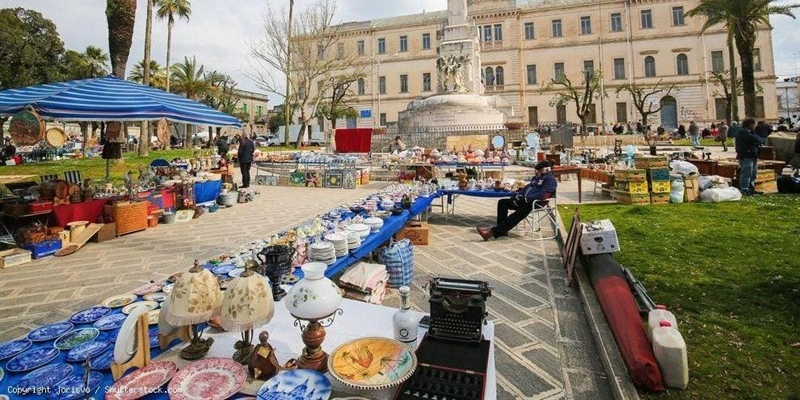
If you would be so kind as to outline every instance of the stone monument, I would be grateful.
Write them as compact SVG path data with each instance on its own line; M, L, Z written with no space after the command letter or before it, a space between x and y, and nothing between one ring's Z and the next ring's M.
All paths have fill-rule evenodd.
M436 95L412 101L405 111L400 112L398 126L401 133L413 133L437 131L477 131L505 129L504 124L511 113L511 108L506 101L498 96L484 96L484 87L481 77L480 46L477 29L467 18L467 0L448 0L447 21L443 37L438 49L439 56L436 61L438 82Z

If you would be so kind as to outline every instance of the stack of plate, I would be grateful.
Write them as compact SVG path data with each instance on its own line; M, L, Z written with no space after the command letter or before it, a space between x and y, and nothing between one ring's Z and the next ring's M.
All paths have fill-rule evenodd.
M351 232L347 234L347 243L348 249L354 249L358 248L361 244L361 239L359 235L355 232Z
M317 261L327 263L325 264L330 265L334 263L336 259L336 251L334 246L331 242L325 241L320 241L315 243L314 243L309 246L309 256L312 261Z
M364 224L360 223L354 223L346 227L346 230L348 233L353 232L359 235L361 239L365 238L369 235L370 231L370 227Z
M380 231L384 223L382 219L377 217L369 217L364 220L364 224L370 227L372 233L373 232L374 233Z
M342 233L332 233L325 236L325 240L333 244L334 245L335 255L337 258L346 256L348 253L348 243L347 236Z

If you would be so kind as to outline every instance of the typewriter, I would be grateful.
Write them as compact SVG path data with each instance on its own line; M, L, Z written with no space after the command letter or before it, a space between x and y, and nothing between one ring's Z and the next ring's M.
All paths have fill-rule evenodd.
M487 282L435 277L430 280L429 290L430 294L430 326L428 330L428 335L439 339L463 342L473 342L478 343L483 339L482 330L486 315L485 299L491 295L491 290Z

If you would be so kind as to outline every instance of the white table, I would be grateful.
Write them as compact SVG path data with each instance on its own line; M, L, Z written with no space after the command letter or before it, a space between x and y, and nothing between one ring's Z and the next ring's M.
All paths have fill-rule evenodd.
M369 336L392 337L392 317L398 309L351 300L344 298L341 308L345 313L336 317L332 325L326 329L327 335L322 347L329 354L340 345L351 340ZM273 346L279 363L283 364L291 358L298 358L304 346L302 342L300 329L293 325L294 319L287 311L283 301L276 304L276 311L272 321L254 332L254 344L258 344L258 334L265 329L270 333L269 343ZM233 355L235 342L240 339L240 333L212 333L208 329L203 337L214 337L214 342L207 356L228 358ZM392 398L397 387L379 391L362 391L345 386L327 374L332 384L333 390L332 398L340 397L355 396L384 400ZM488 320L483 330L485 339L492 341L488 360L485 393L485 399L496 399L496 378L493 336L494 336L494 324ZM179 369L191 362L178 358L179 351L185 345L179 345L161 354L156 360L169 360L175 362ZM240 392L254 396L264 382L248 377L248 381ZM425 330L420 330L419 343ZM418 312L420 319L424 314Z

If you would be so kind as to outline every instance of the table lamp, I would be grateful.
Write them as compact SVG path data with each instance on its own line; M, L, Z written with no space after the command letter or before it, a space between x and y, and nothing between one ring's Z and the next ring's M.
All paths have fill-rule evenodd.
M248 260L245 265L246 271L239 276L231 280L225 293L220 311L220 321L223 328L227 331L241 331L242 340L236 342L234 347L236 351L232 358L243 364L247 364L250 358L254 348L252 343L253 329L269 322L274 315L275 309L272 293L269 283L265 277L255 273L252 269L258 267L257 261Z
M289 291L284 301L287 309L296 320L294 325L299 326L302 332L302 341L306 346L297 362L299 369L313 369L323 373L327 371L327 363L328 355L321 347L326 335L324 327L330 326L333 322L335 316L343 313L339 307L342 300L341 292L334 282L324 276L327 265L321 262L311 262L301 266L305 278L297 282ZM302 321L306 321L305 327Z
M180 352L180 357L187 360L194 360L204 357L213 343L213 338L202 339L202 333L197 329L197 324L207 321L218 314L222 301L222 295L216 277L209 271L200 267L198 260L188 272L183 274L178 278L170 295L169 302L169 307L165 316L166 321L173 326L191 326L191 343Z

